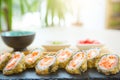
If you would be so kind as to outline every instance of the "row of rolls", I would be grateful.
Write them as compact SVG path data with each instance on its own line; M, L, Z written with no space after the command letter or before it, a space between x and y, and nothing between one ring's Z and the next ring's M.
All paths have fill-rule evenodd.
M61 68L65 69L68 73L73 74L82 74L80 73L84 72L88 70L86 69L95 68L100 72L106 75L109 75L118 73L120 70L120 60L119 55L110 53L111 52L102 52L102 50L98 48L95 48L84 51L77 51L67 48L60 50L57 52L53 54L48 54L50 53L44 54L44 50L36 48L38 49L33 49L29 54L25 56L24 53L18 51L13 53L12 54L7 52L3 53L0 54L0 69L3 73L5 75L10 75L22 72L28 68L35 68L36 73L40 75L50 74L51 73L55 72L59 69Z

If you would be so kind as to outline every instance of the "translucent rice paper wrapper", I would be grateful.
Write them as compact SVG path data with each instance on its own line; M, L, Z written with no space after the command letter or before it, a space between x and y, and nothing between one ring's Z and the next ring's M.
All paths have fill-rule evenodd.
M37 65L35 66L36 73L40 75L50 74L50 73L55 72L57 71L58 68L58 63L56 59L57 59L56 56L47 55L43 57L41 60L38 61ZM46 60L46 59L48 59ZM48 60L48 61L47 61Z
M66 71L71 74L81 74L81 72L85 72L87 69L87 57L85 52L83 51L79 51L76 53L75 54L72 58L72 60L68 63L66 67ZM72 63L72 67L71 65Z
M64 49L63 49L59 51L58 50L56 57L57 55L57 60L59 64L59 68L65 68L68 63L71 59L74 53L72 49L66 48Z
M5 52L4 53L0 53L0 70L3 70L4 66L5 67L11 56L11 53Z
M34 68L37 62L43 55L44 50L40 48L35 48L37 49L33 49L30 53L31 54L26 55L25 60L26 68Z
M10 75L14 74L19 73L25 70L25 57L23 53L21 52L16 52L14 53L13 53L11 58L3 70L3 74L6 75ZM14 64L13 65L13 63L14 63Z
M100 58L100 49L98 48L92 48L94 49L90 49L86 51L87 53L87 67L90 68L95 68L96 67L95 63L96 65L96 61Z
M116 54L106 54L104 55L97 61L96 65L98 72L100 72L106 75L109 75L118 73L120 69L120 57ZM110 57L111 55L116 57L116 61L112 61L114 60L110 61L110 64L112 64L112 67L109 67L109 62L106 62L109 60L104 61L104 66L107 66L109 68L106 68L102 66L101 65L101 61L103 61L103 59L107 58L107 60L109 56L110 60L115 58L113 57L114 58ZM116 62L115 63L115 64L112 63ZM106 63L108 64L105 64Z

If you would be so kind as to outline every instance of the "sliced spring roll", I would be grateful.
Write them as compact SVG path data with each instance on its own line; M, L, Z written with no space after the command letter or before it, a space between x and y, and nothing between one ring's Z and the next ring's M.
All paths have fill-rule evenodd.
M53 56L47 55L43 57L37 64L35 68L37 74L40 74L38 75L43 74L41 75L50 74L52 72L56 72L56 71L58 68L58 63L56 59L56 56Z
M74 74L81 74L81 72L85 72L87 69L87 57L85 52L82 52L80 51L78 52L74 55L72 59L68 64L66 67L66 71L69 73Z
M88 68L95 68L95 64L98 59L99 59L100 53L100 49L96 48L95 49L91 49L87 51L87 64Z
M72 57L73 53L74 52L70 49L68 48L64 49L63 51L63 49L58 52L57 55L57 60L59 64L59 68L65 68L68 63Z
M42 57L43 51L42 49L37 49L39 48L32 50L30 54L28 54L25 58L26 68L31 68L35 67L36 64L38 60Z
M100 58L96 64L98 72L104 73L106 75L114 74L118 73L120 68L120 64L119 60L120 60L119 56L115 54L106 54L102 56L101 59Z
M25 71L25 64L24 60L25 62L24 55L22 52L16 52L14 53L13 53L11 58L3 70L3 74L5 75L9 75L22 72L24 69Z
M0 53L0 70L3 70L4 66L5 67L11 56L11 54L7 52L3 53Z

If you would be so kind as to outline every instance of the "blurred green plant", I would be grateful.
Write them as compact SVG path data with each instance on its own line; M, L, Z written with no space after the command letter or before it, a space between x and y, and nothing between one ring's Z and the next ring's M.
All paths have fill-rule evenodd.
M46 14L44 20L47 28L48 25L49 27L48 22L48 17L50 12L52 18L52 22L51 26L54 26L54 24L53 20L56 15L57 15L59 19L59 23L60 25L60 20L64 20L65 18L65 14L68 10L68 8L64 0L46 0L47 4L46 5L47 9L46 10ZM13 30L12 29L12 7L14 3L11 3L15 1L13 0L0 0L0 19L2 15L3 16L6 24L7 24L7 31ZM42 2L43 1L45 0L19 0L19 5L22 16L23 15L27 12L34 12L38 10L39 9ZM2 31L2 27L1 23L2 24L0 20L0 31Z
M111 20L110 26L115 27L116 26L120 26L120 21L117 21L113 20L112 22Z
M52 26L54 26L53 17L54 19L55 15L57 15L59 19L59 23L60 25L60 20L63 19L64 21L65 17L65 14L67 10L68 10L66 5L64 1L65 0L47 0L47 6L46 4L47 8L46 11L45 22L46 26L50 26L48 24L48 19L49 13L51 13L52 21L51 27Z
M22 15L26 13L27 12L34 12L38 10L41 4L41 2L44 0L31 0L32 3L30 5L29 0L18 0L20 1L20 5L21 13Z
M114 3L112 7L113 11L112 19L110 23L110 25L113 29L114 28L118 27L116 28L120 27L120 3L118 2L119 3Z
M0 33L2 30L1 18L2 13L1 12L1 0L0 1Z
M113 6L113 12L115 13L119 13L120 15L120 3L114 3Z
M11 31L12 29L12 5L13 7L12 1L15 1L13 0L0 0L0 31L2 31L2 27L1 18L3 15L6 24L7 26L7 31ZM31 4L28 3L28 0L19 0L20 2L20 10L22 15L26 13L27 12L34 12L38 10L39 6L42 1L43 0L33 0Z
M0 12L0 17L4 16L4 19L7 25L7 31L13 30L12 29L12 0L0 0L1 11ZM2 32L2 25L0 25L0 29ZM2 5L3 4L5 5ZM2 23L1 22L1 24L2 24Z

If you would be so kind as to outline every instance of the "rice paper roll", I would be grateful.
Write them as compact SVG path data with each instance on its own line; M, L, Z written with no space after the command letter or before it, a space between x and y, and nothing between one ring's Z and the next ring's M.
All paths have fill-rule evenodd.
M59 64L59 68L65 68L68 63L71 59L73 54L73 50L69 49L70 48L66 48L61 50L57 53L57 60Z
M97 60L99 59L100 55L100 49L98 48L94 48L96 49L91 49L87 51L87 64L88 68L95 68L96 66L95 65Z
M104 55L100 58L96 64L98 72L100 72L106 75L114 74L118 73L120 68L120 64L119 60L120 60L119 56L115 54L106 54Z
M11 56L11 54L7 52L3 53L0 53L0 70L3 70L4 66L5 67Z
M58 63L56 59L56 56L53 56L47 55L43 57L37 64L35 68L37 74L41 75L50 74L52 72L56 72L56 71L58 68Z
M13 53L11 58L3 70L3 74L5 75L9 75L22 72L24 69L25 71L25 62L23 61L25 61L24 57L24 53L20 52L17 52Z
M26 67L27 68L31 68L35 67L36 64L38 60L42 57L43 51L44 50L40 49L36 48L37 49L32 50L30 54L26 55L25 59Z
M73 56L72 60L68 63L66 67L66 71L71 74L81 74L81 72L85 72L87 69L87 58L86 53L82 51L83 52L80 51L78 52Z

